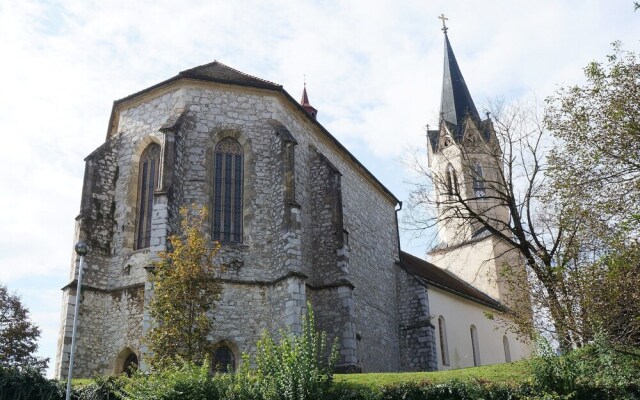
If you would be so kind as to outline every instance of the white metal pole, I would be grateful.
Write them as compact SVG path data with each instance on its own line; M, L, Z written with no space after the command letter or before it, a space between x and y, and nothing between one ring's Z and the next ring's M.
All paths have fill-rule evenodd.
M66 400L71 400L71 391L72 375L73 371L75 350L76 334L78 321L78 317L80 305L80 299L84 262L85 255L87 252L87 247L85 243L79 242L75 247L76 253L80 256L78 276L77 285L75 306L73 324L71 345L69 363L68 378L66 392Z

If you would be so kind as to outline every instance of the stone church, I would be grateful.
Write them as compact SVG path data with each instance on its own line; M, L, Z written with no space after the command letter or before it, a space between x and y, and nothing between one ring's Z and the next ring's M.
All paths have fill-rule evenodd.
M509 333L501 331L484 314L503 308L495 239L486 233L468 232L445 224L440 228L441 244L429 252L434 264L400 250L397 214L403 204L317 120L317 110L310 104L305 87L299 103L282 86L239 71L216 61L181 72L169 79L114 102L104 143L86 157L85 174L75 240L89 243L81 292L74 377L120 374L133 364L144 366L145 348L141 340L149 326L148 303L152 292L147 271L158 251L166 250L167 237L179 227L179 208L190 204L205 205L210 212L207 235L222 245L216 260L222 265L223 296L210 317L216 318L212 358L237 368L242 352L253 353L261 332L286 328L299 333L307 301L313 305L319 327L339 342L338 370L348 372L426 371L506 362L528 356L528 346ZM490 121L479 118L445 32L445 66L439 130L429 132L430 166L435 172L453 167L462 186L470 172L455 163L456 155L465 153L464 136L475 131L492 136ZM55 371L61 379L67 375L77 283L78 259L74 253L68 284L63 289L63 308Z

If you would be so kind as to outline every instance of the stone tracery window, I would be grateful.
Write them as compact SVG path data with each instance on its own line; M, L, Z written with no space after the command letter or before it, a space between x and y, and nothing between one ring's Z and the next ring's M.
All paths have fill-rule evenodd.
M473 184L474 196L478 198L486 196L485 179L484 181L483 169L480 163L476 161L473 167Z
M138 178L137 193L135 248L140 249L146 248L150 246L151 232L151 224L154 192L157 186L160 157L160 146L155 143L151 143L143 152L140 157Z
M455 194L458 190L458 185L457 178L455 170L451 164L449 163L446 168L445 177L445 183L447 194L451 195Z
M213 210L212 239L222 242L242 242L243 204L243 150L241 145L235 140L231 138L225 138L218 143L215 148L214 157Z

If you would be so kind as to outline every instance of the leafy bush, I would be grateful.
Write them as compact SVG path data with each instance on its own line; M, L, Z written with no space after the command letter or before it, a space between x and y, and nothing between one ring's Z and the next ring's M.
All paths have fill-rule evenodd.
M548 344L542 347L540 356L532 361L533 386L536 391L557 395L568 396L565 398L594 399L633 399L640 398L640 356L635 348L626 350L614 348L605 341L602 336L598 336L595 342L589 346L575 350L563 356L555 355Z
M78 387L74 387L73 389L72 398L80 400L118 400L121 398L117 395L122 393L122 388L125 382L122 377L111 376L106 378L96 378L95 381L89 384Z
M38 369L28 368L23 369L11 368L0 366L0 400L53 400L64 399L65 395L65 388L64 383L47 379L42 375Z
M201 366L197 366L192 363L183 362L178 365L168 366L163 369L148 375L137 373L130 378L121 377L122 383L115 391L118 397L125 399L146 400L192 400L216 400L224 398L220 394L220 387L211 375L207 361ZM88 397L81 400L90 400Z
M255 383L262 400L303 400L324 399L331 383L337 355L337 348L335 344L329 349L325 332L320 333L316 331L313 310L308 303L308 312L303 321L302 334L297 336L281 332L281 338L277 344L270 335L265 334L257 344L257 353L255 359L256 369L250 372L255 375Z

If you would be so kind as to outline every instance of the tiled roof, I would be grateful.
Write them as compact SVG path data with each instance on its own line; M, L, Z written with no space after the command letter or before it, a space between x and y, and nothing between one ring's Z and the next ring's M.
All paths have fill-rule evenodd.
M449 272L427 261L405 252L401 251L400 256L400 263L404 269L427 285L431 285L438 288L473 301L495 309L502 309L502 305L498 301Z
M213 62L183 71L179 73L179 76L189 78L214 81L228 83L251 86L278 90L282 88L282 86L272 82L255 77L237 70L217 61L213 61Z

